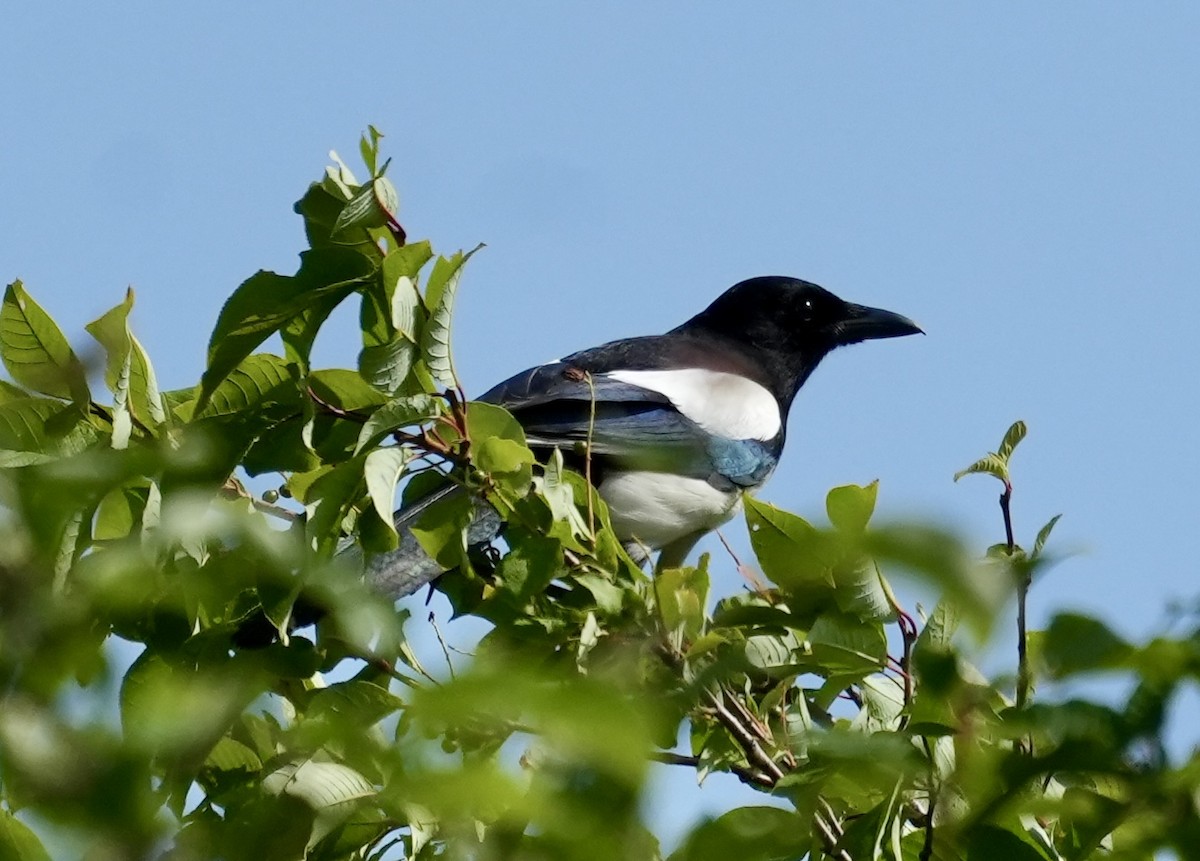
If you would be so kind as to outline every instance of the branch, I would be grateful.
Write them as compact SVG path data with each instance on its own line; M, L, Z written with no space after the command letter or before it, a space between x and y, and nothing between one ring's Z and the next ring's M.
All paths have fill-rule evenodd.
M1030 584L1030 576L1027 570L1022 570L1018 586L1017 627L1018 673L1015 703L1018 709L1024 708L1028 701L1031 682L1028 658L1027 629L1027 601ZM1007 553L1011 560L1015 553L1015 545L1011 514L1012 483L1006 480L1004 490L999 499L1005 528Z
M742 766L732 765L730 771L745 783L755 785L769 789L774 787L775 781L768 776L758 771ZM678 754L671 752L655 752L650 755L653 760L663 764L676 765L693 768L699 768L701 763L698 757Z

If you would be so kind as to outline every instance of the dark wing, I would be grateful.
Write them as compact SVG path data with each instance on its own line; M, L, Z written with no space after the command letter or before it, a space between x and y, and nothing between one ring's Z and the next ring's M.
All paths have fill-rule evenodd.
M666 370L696 366L722 370L741 370L736 358L726 357L687 338L653 336L612 342L518 374L485 393L479 400L504 406L521 422L531 447L559 447L569 454L576 445L590 441L592 454L623 468L662 471L708 478L718 475L733 483L749 486L759 483L772 468L778 455L777 444L716 439L676 409L667 395L605 375L618 370Z
M658 392L596 374L591 376L568 362L558 362L526 370L485 393L479 400L505 407L521 422L531 447L560 447L568 454L577 446L590 440L592 452L628 468L697 472L705 471L703 431L676 410L667 397Z

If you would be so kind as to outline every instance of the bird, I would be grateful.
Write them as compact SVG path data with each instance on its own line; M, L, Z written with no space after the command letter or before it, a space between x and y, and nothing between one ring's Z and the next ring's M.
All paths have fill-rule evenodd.
M845 301L815 283L783 275L745 279L728 289L702 311L667 333L616 340L522 371L490 389L477 399L506 408L523 427L529 446L537 452L561 451L568 465L579 464L581 444L589 449L591 480L608 506L614 532L639 563L658 551L660 568L681 565L700 538L735 516L743 493L760 488L773 472L784 449L789 412L798 393L825 356L837 348L865 341L924 333L916 323L898 313ZM401 541L398 550L373 556L367 563L367 581L394 599L411 594L444 572L420 548L409 529L434 502L461 489L449 484L394 515ZM472 545L487 544L500 530L499 516L479 503L466 540Z

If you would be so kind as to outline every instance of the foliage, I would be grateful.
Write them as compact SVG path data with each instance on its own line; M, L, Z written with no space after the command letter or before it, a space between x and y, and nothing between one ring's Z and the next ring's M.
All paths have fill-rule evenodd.
M1200 673L1200 638L1190 630L1129 644L1098 620L1063 612L1046 631L1021 632L1020 678L988 679L969 662L960 623L981 643L1045 570L1052 519L1027 554L1010 539L979 559L951 534L927 524L873 525L878 485L836 487L827 497L828 526L815 525L753 497L744 506L758 569L736 562L749 587L737 595L710 595L710 561L647 574L613 537L603 501L556 456L538 463L513 418L495 406L468 402L456 379L449 346L453 306L470 254L435 257L429 242L408 242L372 128L361 148L371 178L361 184L340 160L296 203L309 240L295 275L258 271L237 288L221 310L198 385L161 393L149 358L128 325L134 294L87 327L107 356L101 377L112 403L96 400L80 356L19 281L8 287L0 314L0 354L13 380L0 385L0 684L0 858L45 859L42 843L89 846L89 859L660 858L642 815L650 763L735 775L771 800L699 824L671 859L1015 859L1146 858L1163 846L1195 858L1200 758L1172 759L1162 738L1172 694ZM434 472L446 471L505 519L504 555L475 553L464 536L473 511L467 495L434 505L414 530L426 551L452 572L436 583L459 613L491 624L465 670L434 676L419 664L404 635L409 618L364 585L361 559L398 546L390 513L398 490L415 499ZM357 369L314 369L309 358L322 323L343 301L359 302L362 342ZM1133 690L1123 703L1032 697L1034 683L1113 673ZM888 578L898 574L936 589L943 599L919 619L902 608ZM1025 429L1015 424L998 450L964 472L989 472L1005 482L1005 524L1012 492L1009 460ZM278 490L252 495L245 477L278 476ZM114 656L118 639L141 650L127 671ZM119 686L119 727L104 710Z

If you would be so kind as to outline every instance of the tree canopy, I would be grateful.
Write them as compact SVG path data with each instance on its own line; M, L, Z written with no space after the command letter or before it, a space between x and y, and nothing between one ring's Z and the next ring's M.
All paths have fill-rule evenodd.
M879 484L836 486L826 497L827 524L814 524L750 495L743 500L754 560L701 557L695 566L648 571L631 559L612 532L603 499L557 455L538 461L517 422L501 408L471 401L457 381L451 348L452 311L473 251L438 256L428 241L409 240L373 127L362 139L363 182L338 158L295 204L308 238L295 274L257 271L231 293L212 330L206 366L196 386L164 392L129 322L134 292L86 327L103 352L103 367L91 368L21 281L9 284L0 307L0 355L11 379L0 384L0 857L32 861L74 846L91 859L663 859L645 814L647 772L654 764L735 775L765 798L699 824L668 856L675 861L835 858L841 861L1146 859L1162 848L1200 858L1200 756L1172 756L1164 739L1171 697L1200 674L1200 635L1189 614L1145 643L1128 643L1098 619L1062 612L1042 631L1025 630L1028 591L1052 564L1053 517L1026 547L1011 533L1012 457L1027 429L1016 421L996 449L962 471L998 478L1004 542L977 550L935 523L874 521ZM391 512L447 475L470 490L431 507L412 532L447 574L434 582L458 615L483 619L490 629L459 667L423 667L405 637L418 621L373 590L364 570L399 544ZM312 367L311 351L328 316L343 302L358 302L362 345L356 369ZM1000 625L1018 625L1018 654L1008 671L990 679L970 662ZM1055 682L1100 674L1117 678L1128 695L1097 699L1055 696ZM466 538L478 499L506 522L501 544L481 553ZM893 578L941 596L929 612L907 607ZM710 570L736 567L746 588L715 596ZM111 646L118 639L140 650L127 670Z

